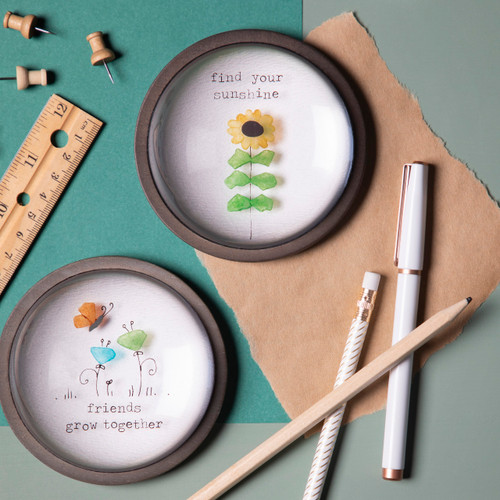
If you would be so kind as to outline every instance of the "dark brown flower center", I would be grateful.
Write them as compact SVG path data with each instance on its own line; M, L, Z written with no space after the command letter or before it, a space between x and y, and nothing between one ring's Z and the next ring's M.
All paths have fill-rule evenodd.
M251 120L250 120L248 121L247 121L243 124L241 129L243 134L248 137L257 137L263 134L264 130L263 126L259 123L255 121Z

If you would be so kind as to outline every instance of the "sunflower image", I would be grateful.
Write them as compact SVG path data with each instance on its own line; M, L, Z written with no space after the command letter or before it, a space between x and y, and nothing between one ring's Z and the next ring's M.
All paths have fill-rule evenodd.
M245 194L236 194L227 202L227 211L232 212L240 212L248 209L250 216L250 229L249 238L253 239L252 218L252 209L254 208L260 212L271 211L274 203L272 199L262 194L255 197L252 188L262 191L273 188L277 185L277 179L271 172L254 173L254 165L270 166L275 154L273 151L265 149L255 154L255 150L262 148L267 148L269 143L274 141L274 134L273 117L269 115L263 115L260 110L247 110L244 114L240 112L234 120L229 120L227 132L231 135L232 144L240 144L243 149L238 148L227 162L234 170L224 181L227 187L231 189L247 186Z
M228 125L228 133L232 136L231 140L233 144L240 144L243 149L256 148L267 148L269 142L274 142L274 133L273 118L269 115L262 115L260 110L251 111L247 110L245 114L239 113L235 120L229 120Z

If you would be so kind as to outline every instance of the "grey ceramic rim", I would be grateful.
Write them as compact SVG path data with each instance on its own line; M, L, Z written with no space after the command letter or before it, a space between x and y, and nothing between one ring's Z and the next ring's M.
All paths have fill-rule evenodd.
M317 243L330 234L347 218L360 193L366 173L366 128L364 116L359 102L351 85L334 62L312 46L283 34L262 30L235 30L211 36L192 45L179 54L160 72L147 93L141 107L137 121L135 139L135 156L138 173L142 187L150 204L158 216L168 228L187 243L197 249L220 258L239 261L264 261L280 258L298 253ZM204 55L221 48L240 44L257 44L284 49L304 59L318 69L331 81L343 100L348 112L351 122L354 139L354 153L350 176L344 192L329 214L310 230L294 239L273 246L252 249L227 246L199 235L179 219L164 201L154 181L148 154L148 139L151 121L157 104L161 96L172 80L189 64Z
M0 339L0 399L4 412L13 431L24 446L38 459L55 470L67 476L83 481L96 484L112 485L133 483L157 476L173 468L185 460L200 446L214 426L222 408L226 390L227 376L227 363L224 344L218 327L208 308L196 293L180 279L164 269L144 261L123 257L108 256L92 258L76 262L60 268L43 278L28 291L16 306L8 319ZM12 347L23 319L56 287L76 277L83 277L87 274L97 271L111 271L128 272L135 275L154 279L172 289L186 300L198 316L205 328L212 347L215 367L214 388L208 408L200 423L191 436L175 451L153 463L133 470L110 472L103 472L77 466L58 457L36 439L30 432L18 411L11 392L9 369Z

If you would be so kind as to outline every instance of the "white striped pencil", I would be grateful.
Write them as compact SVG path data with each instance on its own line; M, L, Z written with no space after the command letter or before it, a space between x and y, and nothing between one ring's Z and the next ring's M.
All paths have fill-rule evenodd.
M374 273L366 272L363 280L361 298L357 304L356 314L352 322L335 382L334 388L338 387L356 371L375 301L381 275ZM346 407L345 403L328 417L325 420L320 435L304 493L303 500L318 500L322 492Z

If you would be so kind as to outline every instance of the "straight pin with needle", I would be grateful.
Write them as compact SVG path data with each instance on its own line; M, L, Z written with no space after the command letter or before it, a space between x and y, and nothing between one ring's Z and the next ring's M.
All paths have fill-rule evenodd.
M112 83L114 84L114 80L111 74L107 64L106 61L103 61L103 64Z
M36 30L43 33L47 34L51 34L54 35L56 34L48 30L38 27L35 26L35 30Z
M0 80L17 80L17 89L21 90L25 89L31 85L40 85L44 86L48 84L47 72L45 69L35 70L28 70L21 66L16 66L16 77L0 77Z
M102 64L105 68L112 83L114 84L114 80L109 70L107 63L115 59L115 53L110 49L105 46L103 38L103 34L101 31L97 31L88 35L86 38L90 45L92 50L91 61L92 65L98 65Z
M13 29L19 31L22 35L24 37L28 39L32 37L35 30L43 33L50 34L55 34L47 30L36 26L37 18L36 16L32 15L21 16L13 14L12 12L8 11L5 15L3 21L3 27Z

